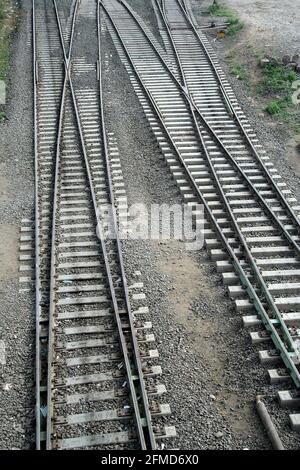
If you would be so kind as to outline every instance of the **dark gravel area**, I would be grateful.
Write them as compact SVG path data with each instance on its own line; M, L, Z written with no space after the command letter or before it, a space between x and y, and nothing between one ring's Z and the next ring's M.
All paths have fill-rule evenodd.
M33 159L32 136L32 109L31 54L30 41L31 37L30 24L31 1L23 0L21 4L18 30L15 35L12 53L12 61L9 74L8 99L6 109L7 119L0 127L0 146L1 150L0 161L0 221L1 246L5 248L0 253L1 260L0 275L0 339L4 341L6 352L6 364L0 364L0 449L25 448L31 447L33 440L33 411L34 407L33 396L34 365L33 360L34 336L34 311L31 296L26 294L18 294L18 249L19 231L22 217L32 217L33 203Z

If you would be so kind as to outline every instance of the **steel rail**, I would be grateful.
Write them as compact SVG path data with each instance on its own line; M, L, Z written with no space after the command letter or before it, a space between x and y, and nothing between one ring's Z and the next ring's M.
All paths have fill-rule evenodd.
M191 11L191 7L187 4L186 0L182 0L182 5L185 11L193 23L193 19L194 17ZM224 23L224 26L223 24L221 25L215 26L218 27L227 26L228 24L229 23ZM202 27L201 29L203 29Z
M216 67L213 61L210 56L208 51L205 45L203 43L203 47L205 51L209 56L210 62L216 76L218 80L221 91L227 108L229 113L232 117L233 116L235 115L235 111L230 99L223 84L222 80ZM192 20L189 14L187 5L185 1L186 0L183 0L183 1L182 5L179 0L175 0L179 5L183 11L185 16L189 21L191 25L194 29L197 35L202 44L202 42L199 36Z
M110 290L119 337L121 347L129 386L134 413L134 417L136 422L139 440L141 447L143 450L147 449L147 445L143 430L142 419L139 407L138 398L130 363L126 341L123 331L115 289L113 283L112 274L110 268L109 258L104 241L105 237L100 217L99 218L96 196L93 186L93 180L85 147L83 131L81 125L79 112L77 107L75 94L71 79L70 80L70 86L77 124L79 129L80 139L87 171L95 214L101 247L109 286ZM112 208L112 212L114 212L114 208Z
M185 0L182 0L182 4L186 12L188 11L188 8Z
M119 335L120 346L121 346L132 402L139 441L142 449L148 449L150 439L150 448L155 449L156 445L153 431L144 381L143 380L141 362L136 339L131 311L129 305L129 295L125 275L125 271L122 263L121 270L123 284L130 323L136 363L138 368L138 372L139 382L142 394L147 423L147 437L145 435L135 383L135 379L132 373L125 336L123 331L115 289L113 283L106 246L104 240L104 235L101 220L98 214L96 195L94 189L92 175L85 146L84 136L74 90L70 74L70 62L71 52L69 52L69 56L67 57L63 42L63 35L58 11L56 7L56 16L59 28L61 41L63 49L65 61L66 73L72 97L72 103L74 108L79 135L92 197L93 205L98 228L100 235L100 242L108 281ZM113 201L112 192L112 179L110 175L109 179L110 195L111 201ZM55 310L55 298L53 294L52 299L52 320ZM105 136L106 160L108 165L108 148ZM118 243L118 255L120 260L121 247ZM50 436L51 430L51 423L49 423L48 436ZM73 26L75 26L76 16L74 15L73 19L74 21ZM116 224L116 234L118 235ZM102 117L104 119L103 110ZM55 270L55 262L53 265Z
M65 63L65 72L64 81L60 104L58 130L56 144L55 169L54 186L52 222L51 245L50 274L49 305L49 319L48 342L48 356L47 385L47 412L46 435L46 450L52 449L51 443L52 431L52 387L53 339L54 320L55 308L55 293L56 271L56 265L55 261L56 253L56 242L55 238L56 232L56 218L58 206L59 166L60 168L60 150L62 134L63 121L69 73L69 69L71 62L71 57L74 34L77 11L80 0L76 0L73 13L72 24L68 56L66 54L65 46L62 35L61 24L59 27L61 42ZM56 0L52 0L56 16L58 15Z
M225 105L229 103L231 111L242 133L246 140L248 145L255 156L260 167L275 191L282 204L286 209L297 228L299 235L300 233L300 220L297 216L294 211L286 200L281 190L273 179L272 176L263 161L252 142L241 120L233 106L229 97L223 85L222 80L217 70L213 60L207 48L203 42L193 22L181 3L180 0L176 0L182 11L186 19L191 26L193 31L197 38L215 74L221 90L223 97L225 101Z
M144 83L137 69L125 43L111 15L101 0L99 0L111 23L122 46L141 87L147 96L158 119L168 138L168 140L173 150L184 169L192 186L203 205L210 219L215 230L223 244L242 283L247 290L249 297L268 331L270 331L273 342L280 351L282 359L286 366L290 371L292 377L297 387L300 387L300 374L287 349L279 334L264 307L246 273L225 236L220 225L214 215L201 191L197 185L187 165L180 154L169 132L164 123L163 118L150 92Z
M300 360L300 352L295 345L286 325L283 320L281 314L276 305L262 276L243 234L237 223L234 215L219 181L219 179L211 162L210 157L197 122L194 115L193 110L192 112L194 123L211 172L218 186L218 191L234 226L236 235L242 244L256 279L264 295L269 307L279 322L283 330L284 335L292 350L297 364ZM240 173L246 180L250 188L258 198L260 202L268 212L274 222L285 236L292 247L300 254L300 248L271 209L268 204L253 185L247 176L223 144L220 142L222 148ZM191 110L197 109L189 95L187 95L188 91L186 84L182 86L168 66L151 40L148 36L145 30L130 7L122 0L118 0L127 10L152 46L167 71L182 91ZM176 52L176 56L179 62L181 72L184 76L183 70L180 61L173 39L170 40ZM210 130L211 128L202 115L198 110L198 114ZM170 29L167 28L170 34Z
M127 281L122 253L122 249L119 235L117 219L115 209L115 202L113 190L113 184L109 159L109 154L104 113L104 105L102 79L102 59L101 36L101 17L100 4L98 0L97 7L97 21L99 61L99 97L103 145L109 190L109 194L111 203L113 219L113 227L116 239L119 261L123 283L123 287L125 296L126 307L128 314L132 338L135 364L138 374L140 384L143 409L145 416L147 432L148 435L144 439L146 445L149 440L151 450L156 450L156 442L153 430L151 415L149 409L148 399L144 381L140 355L135 333L133 319L129 297Z
M41 391L40 383L41 377L41 371L40 356L41 352L40 343L40 328L41 306L41 282L40 278L41 274L40 259L41 259L40 242L40 237L41 237L39 224L40 220L39 199L39 176L38 153L38 143L37 92L37 66L36 27L36 19L35 0L32 0L32 23L33 71L33 94L34 106L33 110L34 132L34 166L35 184L34 188L35 220L35 343L35 395L35 437L36 449L40 451L41 437L41 418L40 414L41 396L40 397Z
M168 65L143 27L140 23L132 9L128 6L126 2L122 0L117 1L122 4L133 18L138 26L143 32L148 41L151 45L165 68L174 80L189 104L195 111L213 138L227 155L236 169L243 177L245 179L251 190L259 200L260 202L268 212L274 222L285 236L290 244L296 252L300 255L300 247L286 229L267 202L260 194L244 171L227 148L222 142L212 128L196 105L193 98L190 94L186 84L182 85L178 80ZM181 62L174 42L172 38L171 40L172 45L176 52L175 54L179 64ZM282 194L279 198L281 203L281 197L283 197L288 207L292 210ZM172 34L168 26L168 34L172 37ZM181 76L183 73L183 69L180 64ZM271 185L275 184L271 176ZM294 220L289 211L289 216ZM298 225L300 222L296 219Z
M218 192L234 227L235 232L244 249L251 268L266 300L272 312L278 320L282 328L285 338L293 352L300 358L299 354L292 338L279 310L275 304L273 299L257 265L245 238L237 222L232 209L225 194L216 171L212 162L196 118L191 102L189 102L190 110L192 115L195 128L203 150L212 176L217 185ZM273 211L268 205L260 194L252 184L248 177L229 152L222 144L222 148L239 173L246 181L249 187L255 194L273 220L283 232L287 234L288 241L299 250L299 247L285 229ZM184 71L182 66L177 48L172 36L168 21L165 15L161 15L168 33L170 41L174 50L183 79L184 88L188 89ZM163 4L165 0L161 0Z
M167 31L168 36L172 46L175 57L180 74L181 78L182 86L187 90L188 90L184 72L181 64L177 49L175 46L174 42L166 16L165 4L164 0L155 0L163 22Z
M42 299L41 292L41 268L40 264L41 256L40 242L41 244L40 221L39 196L39 171L38 132L38 96L37 85L39 80L37 54L37 43L36 39L37 35L36 26L36 1L32 0L32 26L33 64L34 114L34 163L35 185L35 301L36 319L35 326L36 330L35 367L35 390L36 394L35 415L35 439L36 449L40 451L42 442L41 415L41 367L41 308L41 303Z
M272 219L279 227L280 231L284 234L288 241L300 255L300 245L298 245L294 239L285 228L266 201L260 194L251 181L231 154L227 147L222 142L217 135L196 105L193 98L190 94L188 89L180 83L163 58L153 42L143 27L139 22L131 8L122 0L118 0L127 10L129 12L143 32L148 41L151 45L166 69L180 88L187 101L190 101L195 111L214 139L230 159L239 173L243 176L260 202L266 208ZM276 194L279 198L279 203L281 203L283 198L285 205L289 208L288 212L291 219L296 222L297 228L300 226L300 222L292 209L282 194L278 195L275 186L277 187L275 182L268 172L270 180L269 182L275 190ZM177 61L180 61L178 53L176 52ZM173 47L175 47L174 41L172 40ZM183 69L181 67L181 73L183 73ZM169 27L168 33L171 34ZM246 136L246 133L243 129L243 132Z

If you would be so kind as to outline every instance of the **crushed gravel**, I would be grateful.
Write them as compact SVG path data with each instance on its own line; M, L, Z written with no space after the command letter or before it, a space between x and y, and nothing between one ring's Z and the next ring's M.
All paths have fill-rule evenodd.
M18 294L19 287L18 258L19 232L22 218L32 216L33 206L33 183L32 112L31 52L30 45L31 34L30 24L31 0L23 0L21 3L18 29L15 35L12 51L12 61L9 75L8 98L6 109L7 119L0 127L0 166L1 170L0 221L1 245L6 248L1 254L0 283L0 339L4 341L6 353L5 364L0 364L0 449L26 449L31 447L34 438L33 429L34 406L33 390L34 370L33 366L34 342L34 310L31 294Z

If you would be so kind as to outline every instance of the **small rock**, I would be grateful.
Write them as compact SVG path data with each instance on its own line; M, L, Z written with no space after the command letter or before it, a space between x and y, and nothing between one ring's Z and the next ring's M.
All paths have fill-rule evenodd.
M299 54L294 54L292 57L292 62L298 63L300 62L300 58Z
M215 401L216 400L216 396L212 394L209 395L211 399Z
M4 391L8 391L11 390L12 386L12 384L7 383L3 385L2 388Z
M218 432L214 434L217 439L218 437L218 439L223 437L223 432L219 431Z
M263 68L266 65L270 65L275 66L279 64L278 60L274 57L267 55L266 55L260 60L260 64Z
M270 64L270 60L267 58L265 57L261 59L260 62L261 67L263 67L269 64Z

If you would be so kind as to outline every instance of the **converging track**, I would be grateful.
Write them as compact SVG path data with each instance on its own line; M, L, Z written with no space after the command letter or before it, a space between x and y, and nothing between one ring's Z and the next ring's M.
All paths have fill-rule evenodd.
M34 89L35 107L36 217L36 425L36 447L50 449L98 448L124 448L157 449L159 439L175 435L174 428L161 425L159 417L170 413L168 404L159 404L159 397L166 389L157 379L162 370L153 362L151 323L146 321L143 311L132 312L118 232L118 221L103 108L100 6L96 1L50 2L43 0L33 0ZM82 34L89 34L95 51L94 64L88 64L76 54ZM90 22L88 30L83 20Z
M261 351L260 356L263 363L277 364L283 361L285 368L272 368L268 371L272 383L280 383L292 378L296 389L300 388L300 314L299 207L263 150L242 111L220 67L207 39L195 26L189 15L186 3L178 0L156 0L155 5L165 46L164 50L143 22L124 0L103 0L101 4L105 12L108 27L119 54L129 73L131 81L168 164L188 204L203 203L205 210L205 234L206 244L228 289L230 297L235 301L238 312L247 313L243 318L245 325L263 325L265 329L251 333L252 341L264 343L273 342L273 348ZM290 414L291 423L296 429L300 415Z

